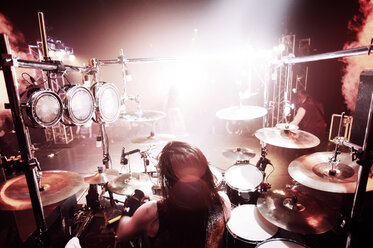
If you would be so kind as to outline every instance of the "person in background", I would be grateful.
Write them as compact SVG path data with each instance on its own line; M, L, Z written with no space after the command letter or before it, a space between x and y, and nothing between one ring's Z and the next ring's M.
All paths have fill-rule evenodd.
M172 141L165 146L161 152L159 162L161 188L163 199L158 201L149 201L140 206L134 213L133 216L123 216L118 225L117 232L117 236L121 242L126 242L142 234L146 234L152 247L183 247L187 248L194 247L218 247L222 245L224 232L226 223L230 216L231 205L227 195L222 192L218 192L214 182L214 177L209 168L208 161L201 151L196 147L184 142Z
M316 136L320 139L321 143L325 142L326 138L326 127L327 125L324 119L324 111L322 105L313 99L303 90L297 90L296 95L296 106L297 110L293 120L290 124L293 124L299 126L299 129L310 133Z

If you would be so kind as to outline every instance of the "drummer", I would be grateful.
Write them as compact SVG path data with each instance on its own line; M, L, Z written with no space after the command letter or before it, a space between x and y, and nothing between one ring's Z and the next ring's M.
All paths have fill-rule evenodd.
M303 90L297 90L296 95L296 103L297 111L291 124L297 125L302 130L313 134L319 138L321 142L325 141L326 133L326 127L327 125L324 119L324 110L322 105L311 98L312 97Z
M225 225L230 216L230 202L227 196L223 192L218 192L214 183L213 176L209 168L208 163L204 155L198 148L184 142L172 141L167 144L163 149L160 156L159 163L161 182L161 188L164 199L157 201L149 201L140 206L134 213L132 217L126 216L122 217L118 226L117 233L118 238L123 242L128 241L139 235L144 234L148 237L153 247L217 247L222 244L222 241Z

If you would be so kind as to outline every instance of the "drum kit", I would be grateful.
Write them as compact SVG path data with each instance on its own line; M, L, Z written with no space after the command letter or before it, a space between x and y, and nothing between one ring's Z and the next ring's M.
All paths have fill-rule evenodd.
M322 197L318 197L298 188L303 187L324 192L335 193L354 193L356 188L359 166L353 159L353 155L339 152L337 144L335 152L319 152L301 156L290 163L288 167L288 173L297 183L282 189L271 189L270 185L263 184L265 177L265 168L270 162L266 157L266 144L289 149L303 149L317 147L321 141L313 134L300 130L295 126L288 123L281 123L273 127L265 127L256 131L255 135L262 143L261 157L256 165L249 164L249 160L256 156L253 151L244 147L229 149L222 152L225 157L236 160L236 163L225 171L223 177L225 182L227 194L231 201L233 208L231 217L227 223L228 237L228 246L239 247L308 247L302 242L281 237L278 231L280 229L299 235L310 235L326 233L336 226L341 217L338 211L338 206L334 207L325 203ZM243 108L237 107L222 110L217 112L218 117L225 120L249 120L253 115L246 115L245 110L250 111L255 108L248 106ZM368 178L367 191L373 191L373 180ZM256 111L258 117L264 116L266 111Z
M323 203L312 195L299 190L295 187L282 189L270 189L270 185L264 183L265 179L265 165L271 163L266 157L266 152L262 150L262 156L256 165L249 163L256 155L253 150L243 147L235 147L222 150L222 155L236 162L223 173L214 166L210 166L216 186L225 189L233 207L231 218L227 223L227 230L232 240L234 248L243 244L243 247L277 247L282 244L292 247L306 247L298 242L286 239L273 237L280 229L299 234L321 234L330 230L338 223L338 213L332 208L325 207ZM149 150L141 152L139 148L126 153L122 152L122 160L127 155L138 152L144 160L144 172L132 172L129 166L129 172L122 174L114 169L99 167L96 174L83 178L79 173L64 171L44 171L40 173L39 188L43 206L47 206L63 200L81 190L85 183L91 185L99 185L112 196L112 193L128 197L137 189L157 194L157 177L151 175L155 172L146 170L150 154ZM358 166L347 153L337 153L337 160L334 152L319 152L299 157L291 162L288 168L289 175L300 184L313 189L335 193L353 193L356 185ZM256 131L255 136L264 143L285 148L296 149L312 148L320 143L319 139L315 136L289 124L280 124L272 128L263 128ZM9 180L0 186L0 210L23 210L32 208L25 176L20 176ZM145 111L142 116L134 112L130 112L121 116L124 120L139 122L149 122L158 120L166 116L161 112L155 111ZM157 135L151 132L149 136L133 138L131 143L152 146L170 141L175 137L171 135ZM224 110L219 112L219 117L231 120L252 118L252 114L246 117L246 111L250 111L254 108L233 108L232 112ZM259 110L255 116L255 119L267 113L263 110ZM369 180L367 190L373 190L373 180ZM94 202L100 201L95 197Z

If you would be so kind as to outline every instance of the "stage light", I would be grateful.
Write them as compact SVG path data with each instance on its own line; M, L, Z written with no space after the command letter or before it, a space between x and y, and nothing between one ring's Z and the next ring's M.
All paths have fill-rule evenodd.
M33 87L22 94L21 101L21 105L26 125L33 126L50 127L54 125L59 122L62 117L63 113L63 104L58 94L48 89L42 89L37 87Z
M76 60L76 56L72 54L68 55L69 62L70 61L72 62Z
M104 82L100 82L95 84L91 88L95 98L96 106L99 120L106 123L110 123L116 121L119 117L121 105L121 96L117 88L114 84Z
M92 118L94 111L94 98L90 90L83 86L74 85L66 91L65 99L64 97L64 103L65 107L64 116L74 124L77 125L82 125L88 122Z

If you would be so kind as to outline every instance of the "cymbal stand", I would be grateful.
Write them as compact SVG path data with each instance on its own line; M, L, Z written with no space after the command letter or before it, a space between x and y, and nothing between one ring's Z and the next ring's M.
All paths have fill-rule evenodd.
M266 176L265 170L267 165L270 164L272 165L269 159L266 158L267 152L267 148L265 143L261 141L261 156L259 160L257 162L256 167L264 173L264 179ZM270 77L270 73L271 67L267 64L267 69L265 74L264 85L264 108L268 109L269 104L268 93L268 86ZM268 183L262 183L262 191L266 191L272 186ZM264 115L262 124L264 128L265 127L267 126L267 115Z
M362 208L363 201L366 195L366 191L367 183L369 175L373 162L373 142L368 142L373 140L373 93L372 91L368 117L362 150L362 152L358 158L358 163L360 166L358 173L356 188L352 207L350 217L350 221L351 223L349 228L348 233L346 244L346 248L353 247L357 247L357 235L355 227L358 222ZM348 142L341 143L353 149L357 146Z
M334 166L334 164L338 164L337 157L340 153L339 148L339 143L336 143L333 157L329 158L329 162L331 166L331 169L329 171L329 175L333 175L332 176L336 175L336 170ZM337 137L340 137L341 133L342 126L345 114L345 112L342 112L341 114L341 118L339 124L338 132Z

